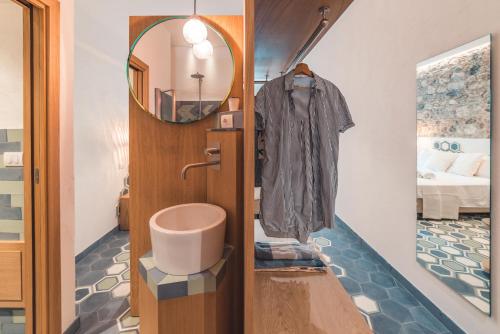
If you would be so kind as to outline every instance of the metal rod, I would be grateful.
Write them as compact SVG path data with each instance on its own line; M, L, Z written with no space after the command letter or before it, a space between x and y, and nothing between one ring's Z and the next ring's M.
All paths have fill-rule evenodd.
M314 31L304 45L298 52L297 54L286 68L287 69L283 72L287 72L293 67L299 63L305 58L317 41L323 31L328 25L329 21L327 17L327 14L330 10L329 6L323 6L318 9L322 16L322 18L320 22Z
M197 0L194 0L194 15L195 17L197 13L196 8L197 10Z

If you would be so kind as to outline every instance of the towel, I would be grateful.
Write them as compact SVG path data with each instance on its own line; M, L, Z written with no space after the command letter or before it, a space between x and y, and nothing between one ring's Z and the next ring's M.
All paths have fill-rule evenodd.
M285 243L277 243L259 242L255 242L255 258L262 260L308 260L319 259L317 252L313 244Z

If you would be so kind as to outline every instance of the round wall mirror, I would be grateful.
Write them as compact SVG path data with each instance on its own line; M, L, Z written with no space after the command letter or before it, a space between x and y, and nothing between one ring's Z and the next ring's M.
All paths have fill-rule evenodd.
M217 111L227 98L231 90L234 78L234 59L230 46L223 36L211 26L205 22L190 22L190 17L171 17L161 20L146 28L135 41L131 48L127 65L129 85L132 94L142 108L158 119L164 121L178 123L189 123L200 120ZM193 38L197 38L197 44L191 44Z

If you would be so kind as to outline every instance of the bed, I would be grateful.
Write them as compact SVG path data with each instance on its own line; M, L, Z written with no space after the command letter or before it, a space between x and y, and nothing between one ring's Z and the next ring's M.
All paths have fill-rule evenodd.
M417 178L417 212L422 213L424 218L432 218L439 219L443 218L456 219L459 213L490 213L490 179L476 176L471 177L458 175L445 172L434 172L435 177L431 179ZM432 206L426 209L425 205ZM441 210L441 213L435 212Z

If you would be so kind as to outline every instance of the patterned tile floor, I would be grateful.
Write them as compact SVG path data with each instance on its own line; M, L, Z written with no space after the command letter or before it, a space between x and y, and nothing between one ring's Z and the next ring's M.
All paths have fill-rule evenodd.
M485 215L462 215L458 221L452 220L419 220L417 224L417 259L420 264L436 276L444 283L485 313L490 314L490 275L482 269L481 261L489 261L490 253L490 231L489 218Z
M361 239L343 224L339 222L334 230L323 230L312 235L314 242L319 246L327 261L347 291L375 334L429 334L438 333L442 334L452 333L396 279L377 258L371 249L364 244Z
M129 316L129 294L130 290L129 249L128 233L117 231L110 236L94 250L78 262L76 266L77 286L75 294L76 302L76 310L80 317L81 325L78 333L104 333L108 334L119 333L138 333L139 319Z
M376 334L431 334L435 333L444 334L450 333L444 325L440 322L385 269L369 248L364 245L360 239L341 223L333 230L324 230L313 234L313 240L321 249L323 254L364 317ZM106 241L77 264L77 288L76 292L77 310L81 317L81 327L78 333L138 333L139 319L129 316L129 303L128 234L124 232L116 232Z

